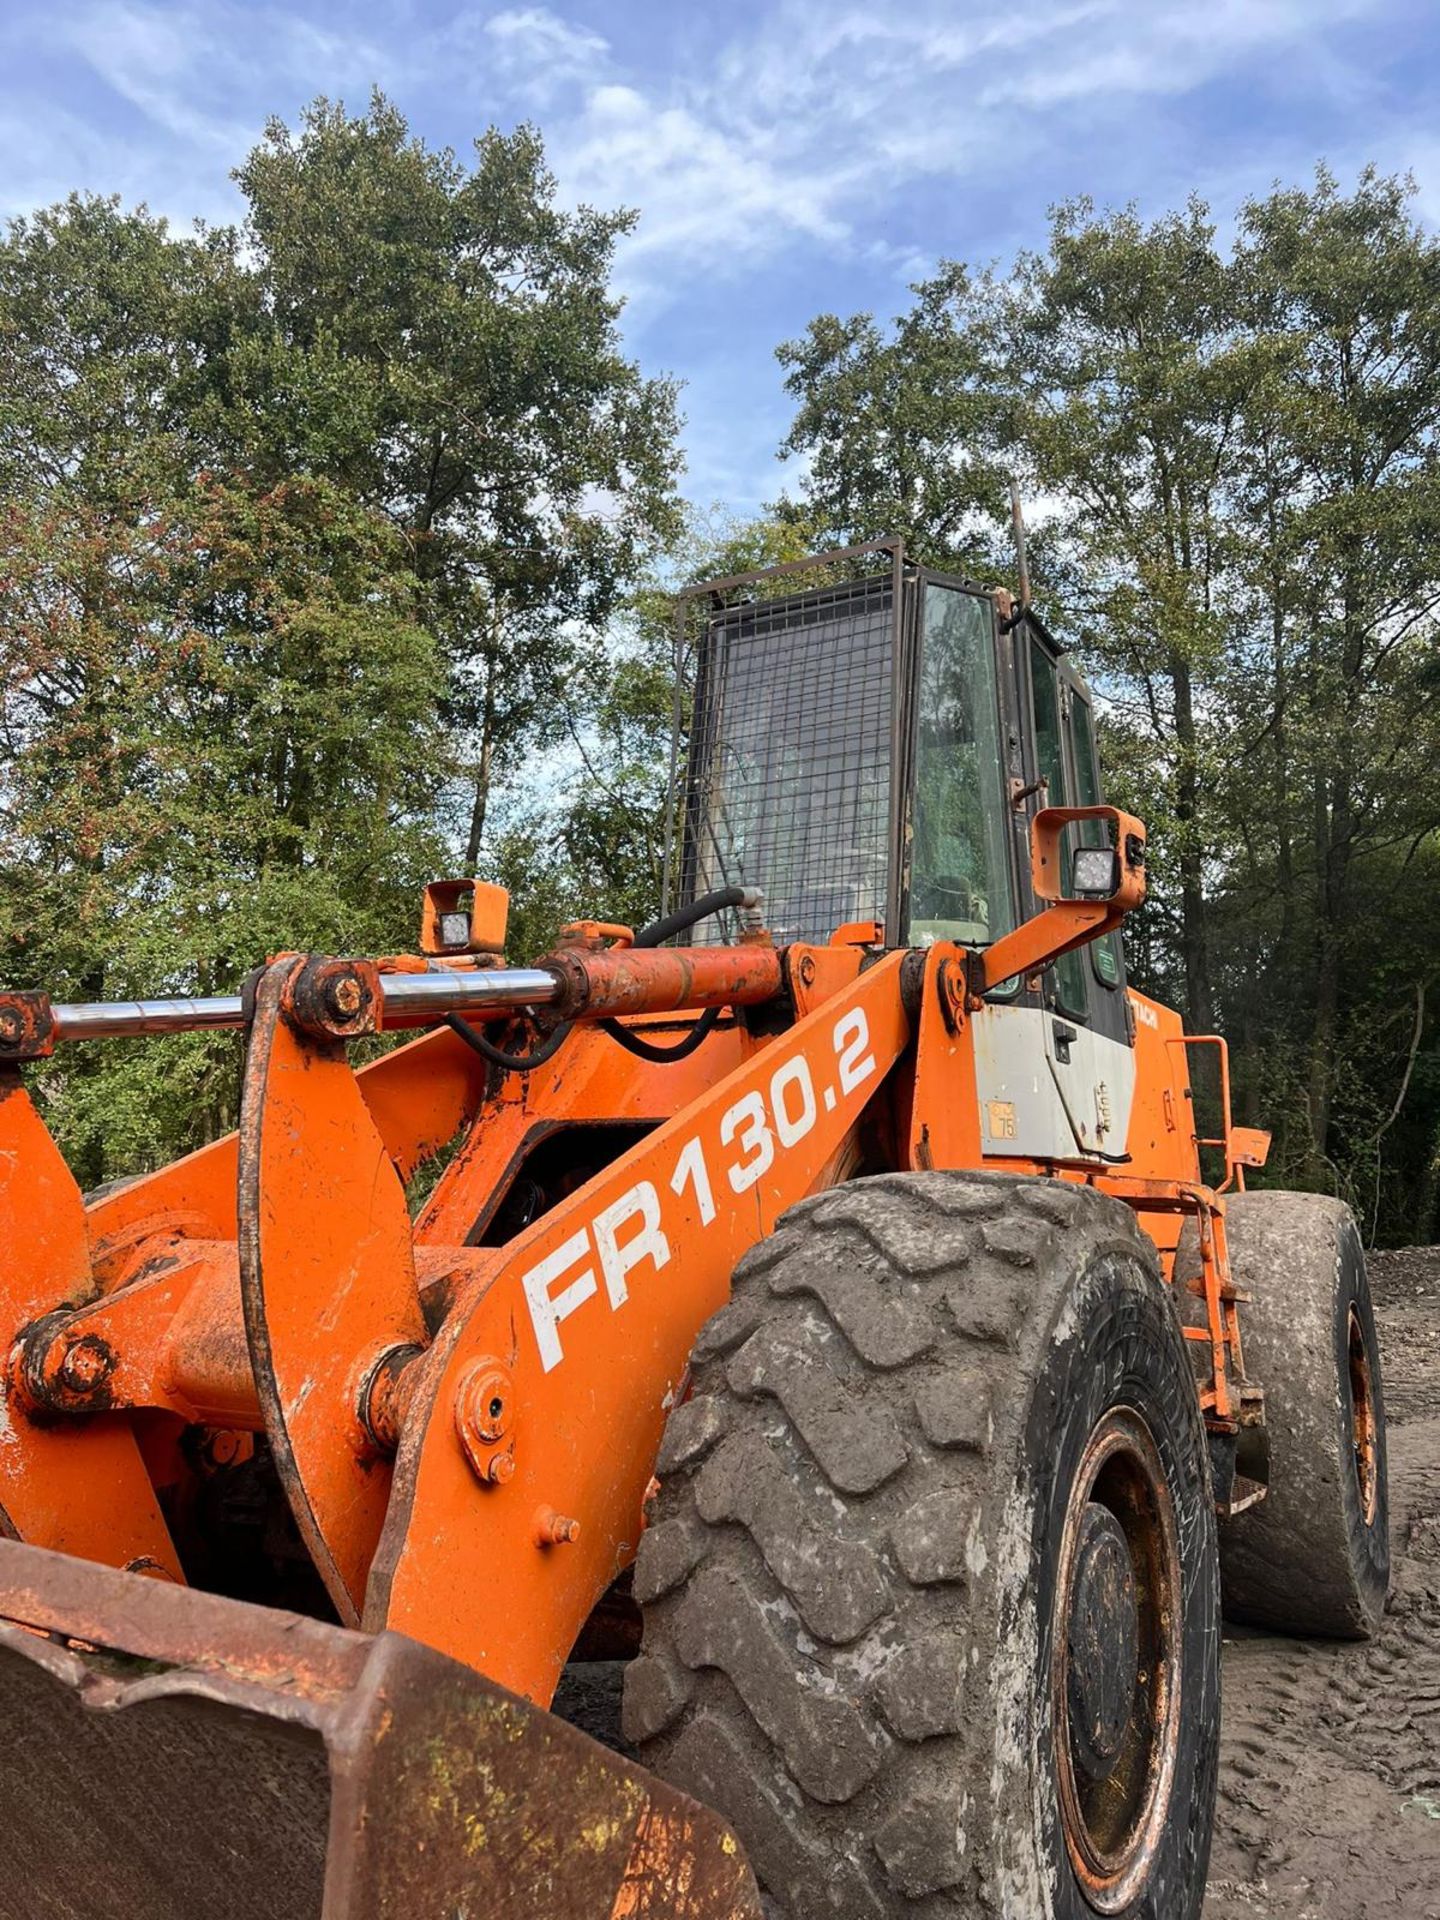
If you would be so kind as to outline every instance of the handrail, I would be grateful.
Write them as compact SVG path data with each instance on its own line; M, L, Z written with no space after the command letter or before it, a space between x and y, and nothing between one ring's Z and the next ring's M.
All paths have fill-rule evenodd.
M1166 1037L1168 1045L1185 1047L1211 1045L1219 1050L1223 1134L1218 1137L1205 1137L1195 1133L1192 1137L1197 1148L1211 1147L1219 1149L1225 1154L1226 1178L1214 1191L1223 1193L1234 1183L1238 1192L1245 1191L1243 1164L1236 1158L1233 1145L1234 1133L1232 1114L1228 1043L1224 1037L1216 1034L1184 1034ZM1195 1107L1192 1099L1192 1116Z

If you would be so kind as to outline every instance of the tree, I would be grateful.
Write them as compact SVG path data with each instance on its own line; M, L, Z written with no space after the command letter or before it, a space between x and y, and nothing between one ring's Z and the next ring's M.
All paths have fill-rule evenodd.
M1195 1026L1208 1032L1215 1022L1204 879L1210 844L1200 796L1214 753L1198 709L1196 681L1206 681L1224 645L1218 591L1226 563L1224 497L1229 478L1238 395L1229 358L1226 278L1207 213L1197 202L1147 228L1130 212L1098 220L1089 202L1078 201L1054 214L1048 253L1023 256L1011 283L997 294L1001 333L993 376L1016 394L1015 432L1031 487L1062 502L1053 535L1071 554L1068 601L1089 632L1093 667L1125 689L1130 750L1139 744L1151 767L1143 786L1159 801L1169 828L1166 850L1178 883L1178 934L1185 1001Z
M444 862L434 819L445 758L437 715L443 668L432 638L415 618L413 585L394 566L398 544L392 531L323 483L293 480L262 496L204 477L186 493L137 504L128 517L55 502L38 523L7 518L0 602L0 706L8 751L0 845L0 923L8 983L41 986L60 999L226 992L265 954L297 946L333 951L382 951L407 941L421 886ZM64 1050L46 1071L52 1118L82 1173L96 1180L201 1143L235 1121L235 1048L229 1040L197 1036L159 1048Z
M61 205L11 223L0 253L0 494L9 502L63 497L122 508L160 473L186 468L185 446L195 443L190 407L215 339L219 309L235 310L243 287L231 233L179 239L143 209L127 212L113 199L75 195Z
M535 130L483 134L470 169L412 137L400 113L379 94L359 118L323 100L307 109L295 134L276 121L237 175L245 195L264 323L239 343L226 368L223 422L237 449L264 473L320 472L390 518L405 537L423 594L422 613L450 665L445 712L464 744L471 790L463 865L476 865L495 783L524 757L558 739L566 693L628 581L678 526L674 489L679 463L673 383L643 376L618 343L619 301L608 285L615 241L634 224L631 212L561 211Z
M674 521L674 394L623 356L608 279L613 245L631 216L559 211L537 134L484 135L469 171L410 137L400 116L379 97L360 119L318 102L293 137L276 122L239 175L251 208L246 228L177 238L144 211L81 198L12 226L0 249L0 711L9 754L0 781L0 924L9 982L71 997L224 990L266 953L290 946L382 953L411 943L422 881L478 857L491 790L524 756L564 735L569 708L601 671L606 620ZM84 1177L96 1179L166 1158L234 1122L234 1044L193 1035L158 1048L61 1051L43 1076L50 1113Z
M869 313L844 320L826 313L812 321L804 335L776 350L797 412L780 452L806 460L801 509L781 503L780 516L794 515L846 544L897 536L938 564L976 575L993 569L1005 500L1005 399L995 383L988 320L989 284L974 285L964 268L951 262L937 277L914 288L915 304L886 334Z
M1430 746L1440 688L1434 668L1435 619L1440 602L1440 249L1410 213L1406 183L1366 172L1348 196L1323 168L1312 191L1284 190L1244 207L1236 262L1240 311L1264 373L1245 384L1246 443L1264 451L1247 496L1263 513L1263 555L1251 558L1269 575L1272 683L1258 715L1252 683L1235 689L1236 718L1267 740L1275 784L1273 865L1286 948L1303 929L1309 1023L1305 1092L1315 1174L1332 1158L1335 1096L1346 1050L1346 960L1354 945L1358 869L1367 858L1422 850L1440 822L1440 784ZM1362 1024L1375 1012L1360 996L1351 1005Z
M1195 675L1220 645L1215 593L1222 525L1216 513L1237 397L1226 361L1225 275L1206 213L1197 203L1147 229L1132 213L1099 220L1083 199L1055 212L1048 252L1023 255L1009 281L973 277L957 262L914 289L915 305L885 336L870 315L816 320L803 340L778 349L798 411L782 451L810 456L804 499L835 539L898 531L931 562L989 578L1010 566L988 528L1001 518L1009 469L1056 510L1036 543L1035 574L1066 594L1070 611L1092 634L1092 657L1129 695L1117 737L1166 774L1163 792L1151 776L1143 786L1163 804L1180 898L1179 933L1184 991L1195 1020L1208 1030L1213 1020L1203 878L1207 849L1198 800L1207 756L1196 708Z

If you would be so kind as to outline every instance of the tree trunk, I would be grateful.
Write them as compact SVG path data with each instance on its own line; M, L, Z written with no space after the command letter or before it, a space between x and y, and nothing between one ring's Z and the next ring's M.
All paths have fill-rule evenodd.
M1428 1147L1429 1153L1415 1191L1413 1209L1406 1236L1411 1243L1424 1246L1433 1244L1440 1231L1440 1123L1438 1121Z
M481 754L475 773L475 787L463 870L466 877L475 876L482 845L490 791L492 750L488 730L482 737Z
M1309 1076L1309 1108L1317 1160L1329 1171L1329 1139L1338 1041L1343 938L1349 911L1349 876L1355 836L1355 773L1357 736L1361 723L1361 687L1365 665L1366 631L1362 615L1364 600L1360 585L1362 557L1353 541L1354 557L1347 567L1343 597L1343 649L1340 662L1344 690L1338 713L1332 778L1316 780L1317 963L1315 1024Z

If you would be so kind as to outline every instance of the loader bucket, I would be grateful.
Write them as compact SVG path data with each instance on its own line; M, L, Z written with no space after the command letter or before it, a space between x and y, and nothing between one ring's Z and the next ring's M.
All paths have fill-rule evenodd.
M392 1632L373 1637L0 1540L0 1792L6 1847L0 1882L0 1920L401 1920L741 1920L760 1920L759 1896L739 1845L721 1819L560 1721L431 1650Z

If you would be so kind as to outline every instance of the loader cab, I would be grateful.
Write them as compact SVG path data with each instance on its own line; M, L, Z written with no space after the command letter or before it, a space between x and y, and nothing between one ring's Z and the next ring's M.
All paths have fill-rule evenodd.
M1040 806L1096 804L1100 786L1092 699L1061 646L1032 612L1013 613L1009 597L911 562L897 543L886 543L710 584L682 597L676 648L692 697L678 898L733 884L761 886L776 941L826 942L839 926L878 921L885 946L925 946L942 939L982 948L1039 910L1029 884L1029 823ZM1064 957L1039 983L1013 981L991 998L1053 1015L1061 1064L1069 1064L1071 1028L1129 1044L1120 938L1116 934Z

